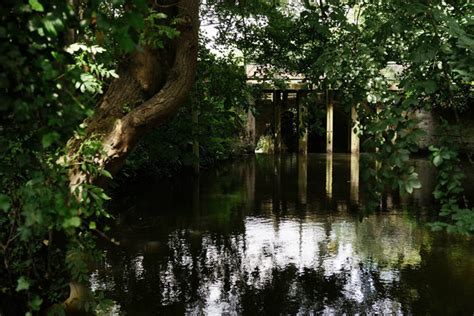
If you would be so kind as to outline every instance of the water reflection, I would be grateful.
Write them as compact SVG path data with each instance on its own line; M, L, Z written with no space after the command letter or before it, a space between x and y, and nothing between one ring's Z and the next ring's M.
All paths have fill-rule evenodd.
M307 155L298 155L297 159L298 165L298 173L297 177L298 181L298 202L302 205L300 206L305 206L307 203L307 195L308 171L307 162L308 158Z
M330 202L331 198L332 200L333 186L333 155L332 153L326 155L326 194Z
M474 291L474 248L472 240L432 233L423 227L423 213L399 211L429 200L423 195L402 201L389 193L385 198L387 211L362 217L351 211L351 205L364 202L359 187L358 158L334 154L330 156L312 155L307 158L262 156L226 166L222 169L193 180L189 186L181 182L177 184L150 183L129 194L128 207L121 203L122 219L115 232L122 240L122 247L107 250L104 264L93 276L93 287L102 289L117 302L116 308L123 313L141 315L162 313L167 314L276 314L393 313L473 314L474 304L470 297Z
M360 155L358 154L352 154L350 157L350 200L356 204L360 203L359 202L359 180L360 162L359 164L360 159Z

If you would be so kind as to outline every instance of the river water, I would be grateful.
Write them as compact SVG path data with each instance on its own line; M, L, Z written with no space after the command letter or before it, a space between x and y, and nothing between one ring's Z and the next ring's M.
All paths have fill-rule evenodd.
M233 315L238 314L408 314L469 315L474 314L474 242L472 238L430 231L425 224L431 219L434 173L426 160L413 160L424 186L408 197L395 193L385 193L377 212L364 212L364 185L359 174L359 160L357 156L339 154L327 155L310 154L307 159L289 155L278 157L262 155L223 165L215 170L204 172L198 179L184 176L173 181L151 180L121 189L125 192L116 198L120 215L111 233L120 243L119 247L105 248L105 261L92 275L91 284L94 290L100 289L115 302L115 313L128 315L185 314Z

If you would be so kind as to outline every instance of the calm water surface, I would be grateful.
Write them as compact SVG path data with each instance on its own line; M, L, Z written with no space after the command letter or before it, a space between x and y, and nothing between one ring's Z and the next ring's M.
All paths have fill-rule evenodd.
M120 247L106 249L106 261L92 276L92 288L105 290L107 296L116 301L117 314L135 315L178 314L269 314L409 314L470 315L474 314L474 239L431 232L426 226L433 201L431 197L434 174L425 160L414 161L425 187L408 198L395 193L385 195L380 204L381 210L374 213L364 213L364 187L359 178L359 160L353 155L309 155L307 159L299 159L295 156L278 157L259 155L205 173L198 179L182 177L173 183L159 180L127 187L116 206L122 212L112 233L121 243Z

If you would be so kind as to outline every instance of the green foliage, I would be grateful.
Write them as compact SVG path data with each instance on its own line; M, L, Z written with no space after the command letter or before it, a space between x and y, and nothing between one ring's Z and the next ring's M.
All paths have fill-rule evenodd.
M109 199L104 190L86 181L70 190L70 170L82 170L87 177L111 177L98 163L103 157L102 147L95 137L85 139L82 121L93 113L93 108L108 81L117 76L113 69L117 63L102 44L108 44L107 50L113 52L125 49L116 43L97 43L99 30L116 30L121 21L140 18L146 4L138 0L125 12L123 4L103 2L82 3L80 16L64 1L52 1L30 0L26 3L7 0L0 5L0 132L0 188L0 253L2 264L0 268L0 313L11 314L36 313L64 300L68 293L69 280L87 281L91 263L102 257L94 250L96 237L105 227L104 219L108 217L104 203ZM102 17L116 4L121 8L114 17L109 16L109 24L96 25L97 14ZM68 147L65 141L76 135ZM127 27L132 33L141 28Z
M268 153L272 153L274 150L274 143L272 135L264 135L260 137L257 144L256 145L256 149L255 147L256 152Z
M96 24L91 25L91 31L95 31L95 35L99 43L111 48L117 54L117 59L125 52L132 52L136 47L139 42L140 35L145 26L145 19L149 12L149 8L147 2L142 0L134 0L130 1L120 0L108 1L94 0L89 2L85 9L86 15L92 17L92 21Z
M164 40L170 40L179 36L180 32L175 28L179 21L172 21L170 24L165 13L157 12L151 12L144 20L144 29L140 36L140 43L147 46L157 48L164 48Z
M304 123L308 128L309 135L314 134L312 135L323 136L326 134L326 103L322 104L318 98L317 94L313 93L306 98L302 100L305 104L305 105L308 110L307 116L302 118Z
M97 45L88 46L80 43L74 43L65 48L65 51L74 56L75 63L69 69L69 71L78 72L79 80L75 81L75 88L80 90L82 93L86 92L93 94L98 93L102 94L103 90L104 80L111 78L119 78L114 69L107 69L103 63L98 63L95 56L106 51L106 49Z
M458 152L449 145L449 139L445 136L440 139L440 146L430 146L430 158L433 164L437 169L437 180L435 189L433 193L434 197L441 204L440 216L443 221L434 222L431 226L435 229L440 229L445 228L449 231L469 234L474 232L474 209L469 207L463 194L464 190L461 182L464 177L460 164Z
M64 1L45 1L39 0L19 1L5 0L0 6L0 64L2 68L0 72L0 170L1 187L0 198L0 254L2 259L0 289L0 313L35 313L55 305L54 312L60 314L61 302L67 297L69 280L87 283L92 263L102 257L95 249L96 236L105 236L107 213L104 204L110 199L102 188L92 184L92 179L111 178L111 174L102 168L105 157L99 135L86 135L84 120L93 114L95 106L110 81L118 76L114 70L119 62L124 60L124 53L134 50L138 44L149 44L155 46L180 34L175 28L181 21L160 20L160 14L150 10L147 2L142 0L122 1L73 1L71 5ZM90 308L104 309L102 300L84 302ZM70 182L78 176L78 184ZM123 111L129 111L129 106L124 105Z

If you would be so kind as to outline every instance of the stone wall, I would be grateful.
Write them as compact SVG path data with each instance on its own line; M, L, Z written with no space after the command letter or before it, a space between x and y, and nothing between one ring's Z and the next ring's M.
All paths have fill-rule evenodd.
M428 135L422 137L419 144L421 149L428 150L428 147L433 144L437 144L441 136L447 136L459 145L461 152L468 153L474 153L474 114L472 110L467 110L459 114L460 127L459 131L454 128L442 132L439 128L441 124L441 116L447 119L448 122L454 126L456 121L454 114L450 113L441 113L434 111L420 111L416 113L416 117L421 121L418 125L418 127L425 131Z

